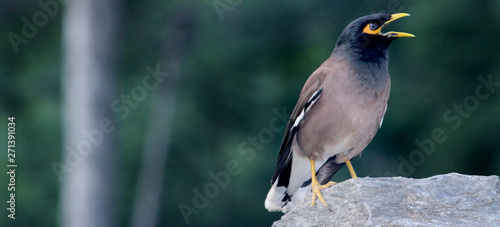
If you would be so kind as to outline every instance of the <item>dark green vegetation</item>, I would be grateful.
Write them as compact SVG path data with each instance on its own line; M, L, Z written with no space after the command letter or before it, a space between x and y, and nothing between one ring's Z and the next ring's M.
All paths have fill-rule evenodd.
M500 51L500 3L495 1L361 1L284 1L272 2L236 1L205 1L191 5L183 1L130 1L121 2L121 18L118 38L116 99L141 84L149 66L154 69L158 63L164 43L171 34L173 16L181 9L191 8L194 20L189 43L185 46L181 75L178 81L175 122L171 136L161 203L159 226L186 226L180 207L195 212L188 217L192 226L268 226L280 217L281 213L267 213L263 204L274 168L284 127L282 111L291 114L305 79L330 55L338 36L347 24L358 17L380 11L411 13L409 17L390 24L384 31L396 30L415 34L416 38L401 39L393 43L389 50L392 87L389 106L381 129L361 157L352 161L359 176L402 176L418 178L451 172L479 175L500 175ZM8 220L6 210L8 174L0 174L0 220L0 226L54 226L58 219L59 180L52 167L53 161L60 161L63 148L61 80L62 70L61 28L62 24L60 11L48 20L27 43L20 44L16 53L8 38L10 32L22 36L23 16L30 20L41 8L36 1L1 1L0 6L0 77L0 118L4 122L0 128L0 146L7 147L7 117L16 116L17 134L16 221ZM130 222L140 160L153 103L150 94L130 111L125 119L118 119L124 113L115 114L118 167L118 213L120 226L127 226ZM222 22L214 6L223 3L230 10L223 12ZM342 169L332 180L342 181L348 178L347 169ZM0 157L0 166L5 166L7 155L4 151Z

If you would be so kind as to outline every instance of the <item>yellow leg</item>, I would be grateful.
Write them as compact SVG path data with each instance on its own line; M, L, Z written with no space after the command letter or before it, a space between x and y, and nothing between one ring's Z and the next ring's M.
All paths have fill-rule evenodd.
M354 170L350 161L351 160L345 159L344 160L350 173L352 178L357 178L357 176Z
M334 184L337 184L334 182L330 182L324 185L320 185L316 178L315 164L315 160L310 160L312 177L311 179L312 193L312 199L311 206L314 206L316 198L316 197L321 201L323 205L331 211L332 211L330 207L327 204L325 200L324 200L320 191L320 189L324 189Z

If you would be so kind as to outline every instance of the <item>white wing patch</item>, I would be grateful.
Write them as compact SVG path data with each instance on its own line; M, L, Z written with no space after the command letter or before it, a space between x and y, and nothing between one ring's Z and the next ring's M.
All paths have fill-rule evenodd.
M313 94L309 100L307 102L302 110L301 114L296 118L294 123L290 131L294 128L298 126L302 120L305 115L315 103L319 98L321 95L323 87L320 88L320 89L313 93Z
M385 114L387 110L388 104L386 104L383 116L380 123L379 128L381 127L384 119Z
M301 121L305 114L304 110L302 110L301 114L296 118L294 123L291 129L290 128L290 132L293 128L298 126L298 125Z

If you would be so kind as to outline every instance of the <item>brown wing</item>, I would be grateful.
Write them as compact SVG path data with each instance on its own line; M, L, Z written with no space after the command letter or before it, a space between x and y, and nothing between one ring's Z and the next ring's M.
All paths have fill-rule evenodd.
M303 88L298 101L292 113L284 134L277 162L276 168L271 181L272 185L280 175L280 179L277 186L287 186L290 177L291 169L292 152L291 148L293 139L300 127L300 122L309 108L315 103L321 94L323 82L326 75L323 69L324 68L323 64L309 78Z

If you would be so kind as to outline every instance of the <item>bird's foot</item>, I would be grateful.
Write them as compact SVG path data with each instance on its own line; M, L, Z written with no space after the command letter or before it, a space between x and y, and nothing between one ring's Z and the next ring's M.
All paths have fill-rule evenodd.
M329 181L329 182L323 185L320 185L320 189L324 189L328 188L333 185L335 185L338 183L331 181Z
M336 184L336 183L331 181L324 185L320 185L318 181L315 179L313 179L311 183L312 189L312 199L311 206L314 206L316 198L318 198L325 207L332 211L331 209L326 202L323 197L320 190L326 189L332 185Z

